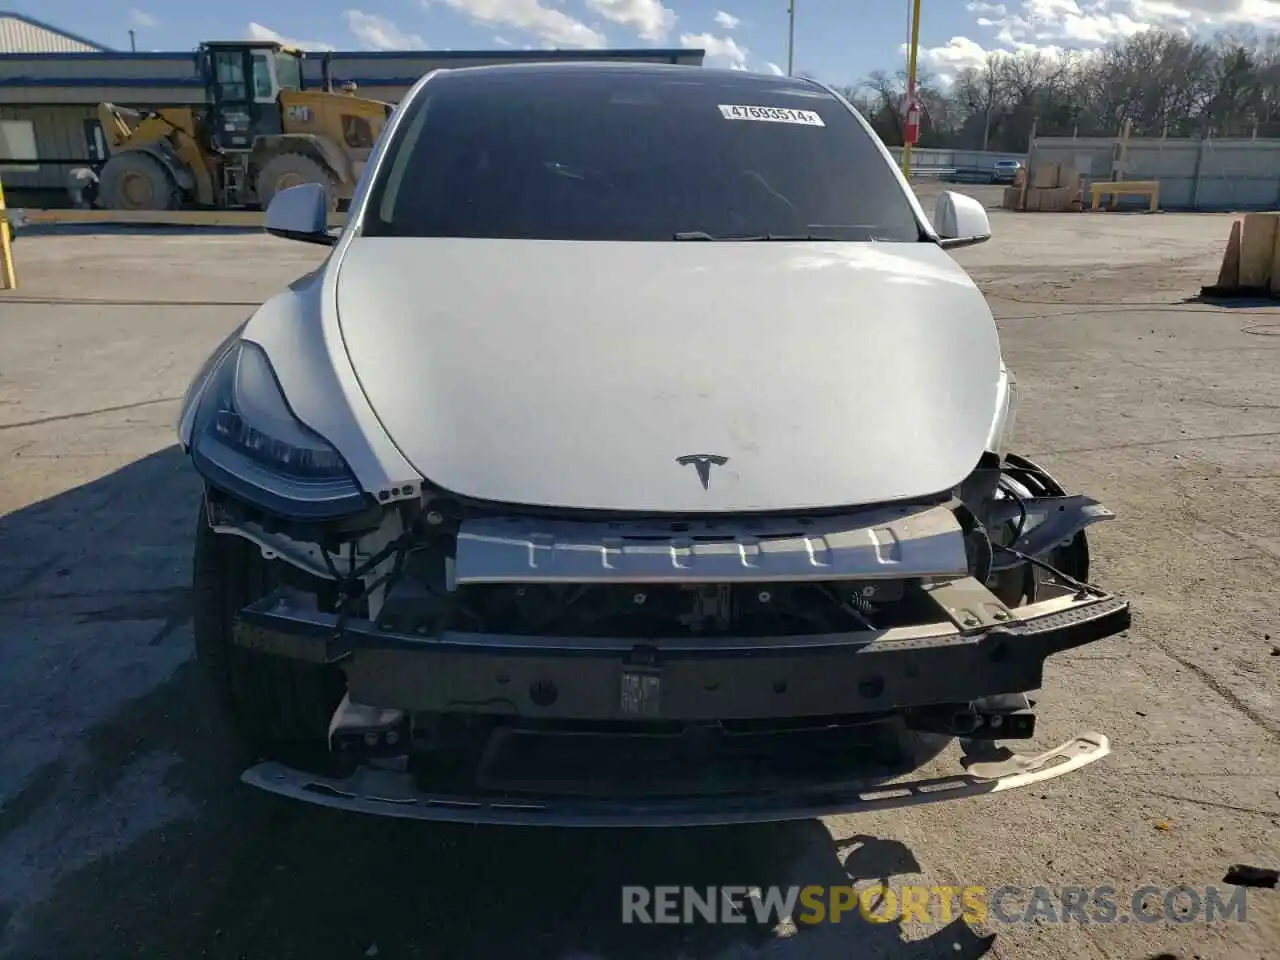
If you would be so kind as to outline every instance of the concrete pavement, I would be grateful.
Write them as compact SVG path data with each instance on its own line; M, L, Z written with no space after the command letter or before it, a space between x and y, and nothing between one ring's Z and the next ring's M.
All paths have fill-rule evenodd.
M1280 891L1252 891L1245 923L842 924L780 932L751 926L625 927L618 920L622 884L835 884L886 877L898 885L1114 885L1123 897L1142 884L1218 884L1228 863L1280 864L1280 587L1280 377L1280 308L1215 308L1181 302L1214 277L1226 220L1212 216L1018 215L994 213L994 241L956 253L989 292L1023 393L1019 444L1069 487L1101 498L1120 518L1094 529L1095 580L1135 599L1133 631L1052 661L1040 710L1041 743L1093 728L1113 737L1114 756L1041 789L890 814L727 830L605 833L474 829L371 820L285 803L241 787L238 762L192 668L187 591L198 484L172 443L177 403L199 361L258 301L320 260L323 250L251 234L154 234L23 237L19 296L0 295L0 957L148 957L377 957L776 958L975 956L985 955L1046 960L1106 957L1262 958L1280 942Z

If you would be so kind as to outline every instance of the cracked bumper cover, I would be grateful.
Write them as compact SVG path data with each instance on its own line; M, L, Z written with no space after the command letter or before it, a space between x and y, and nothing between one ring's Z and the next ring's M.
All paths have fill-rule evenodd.
M331 808L402 819L514 826L607 827L686 827L787 821L827 816L874 812L941 801L990 795L1051 780L1085 767L1111 753L1108 739L1099 733L1085 733L1037 755L1017 755L1005 761L972 764L961 774L890 784L839 783L813 789L743 795L614 800L584 799L572 797L489 797L443 794L421 790L409 774L365 766L348 778L331 778L311 775L273 762L260 763L243 773L242 782L275 794Z
M431 637L383 630L364 620L339 626L334 617L298 606L295 598L277 593L240 612L235 640L246 647L313 662L342 664L351 701L415 712L488 714L519 723L709 722L771 720L893 712L1039 689L1046 657L1122 632L1130 623L1129 602L1110 596L1067 596L989 615L959 611L954 620L870 633L761 638L684 638L637 643L633 639L524 636L447 632ZM315 776L271 762L246 771L245 783L316 804L396 817L488 823L600 826L679 825L768 821L867 811L994 793L1061 776L1104 757L1111 750L1106 737L1089 732L1037 756L1013 755L999 762L971 764L960 774L910 782L840 778L827 783L693 796L587 797L500 791L434 792L407 773L365 765L345 779Z

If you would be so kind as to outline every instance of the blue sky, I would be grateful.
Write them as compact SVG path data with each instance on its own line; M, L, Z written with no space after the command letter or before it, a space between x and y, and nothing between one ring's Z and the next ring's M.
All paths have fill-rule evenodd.
M352 49L491 49L495 48L693 46L708 49L707 64L765 71L785 69L787 58L787 0L269 0L223 0L202 5L188 0L100 0L88 6L80 0L0 0L0 6L47 21L118 49L129 49L128 29L135 29L138 50L188 50L201 40L277 35L305 45ZM1243 24L1280 27L1280 0L922 0L921 62L944 82L965 66L980 64L990 51L1041 48L1052 54L1065 49L1090 49L1154 25L1199 30ZM908 0L796 0L795 68L836 84L855 83L873 69L902 67L908 20Z

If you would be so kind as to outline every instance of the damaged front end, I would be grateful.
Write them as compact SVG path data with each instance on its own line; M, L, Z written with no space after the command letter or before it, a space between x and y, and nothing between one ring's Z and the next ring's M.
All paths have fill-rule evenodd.
M995 792L1062 775L1107 755L1108 739L1088 732L1044 753L1023 755L996 748L999 741L1027 740L1036 732L1032 701L1048 656L1120 633L1130 625L1129 604L1088 584L1087 526L1113 515L1088 497L1069 496L1047 473L1023 457L988 455L960 488L945 496L909 503L782 516L646 517L559 513L479 503L425 487L420 500L371 508L344 521L280 521L210 487L206 509L214 531L248 539L303 574L237 613L233 641L242 648L342 671L346 692L332 713L325 764L307 770L270 759L246 771L244 780L267 790L324 805L399 817L520 824L677 825L775 820L877 809ZM940 752L955 738L963 746L960 770L946 774Z

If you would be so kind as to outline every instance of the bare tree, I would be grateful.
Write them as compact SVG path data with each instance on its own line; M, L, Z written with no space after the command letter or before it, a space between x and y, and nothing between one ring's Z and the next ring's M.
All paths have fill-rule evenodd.
M993 54L980 66L962 71L947 88L922 75L917 88L922 109L922 143L997 150L1025 150L1033 124L1040 133L1054 135L1114 135L1127 120L1139 136L1249 135L1280 136L1280 35L1261 36L1247 27L1202 39L1176 31L1148 30L1089 53L1059 56L1035 50ZM906 77L904 72L876 71L850 91L884 140L901 144L904 127Z

